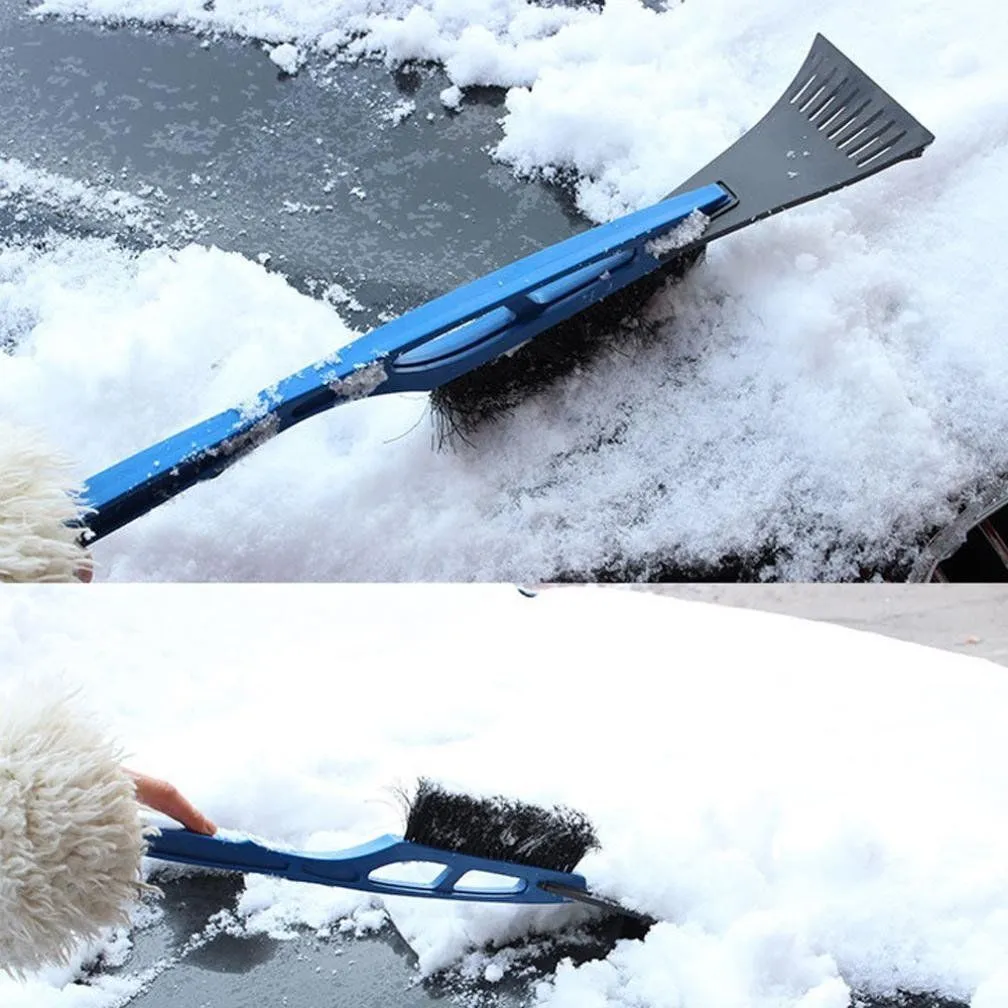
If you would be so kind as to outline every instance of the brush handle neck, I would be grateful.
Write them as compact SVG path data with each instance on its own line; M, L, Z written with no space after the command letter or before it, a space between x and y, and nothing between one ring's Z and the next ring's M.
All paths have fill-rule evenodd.
M261 444L295 424L339 404L367 396L410 391L430 391L485 364L666 264L668 257L650 246L698 211L710 217L732 206L735 198L719 184L709 184L589 230L511 264L418 307L266 389L245 404L201 422L87 479L82 497L90 512L84 519L86 543L96 541L199 482L218 475Z

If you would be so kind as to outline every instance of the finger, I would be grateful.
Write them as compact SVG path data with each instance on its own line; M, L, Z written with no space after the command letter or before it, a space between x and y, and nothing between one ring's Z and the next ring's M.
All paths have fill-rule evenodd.
M211 835L216 832L216 826L171 785L166 785L159 810L177 821L194 832Z
M138 800L143 804L174 819L187 828L195 832L212 835L216 832L216 825L200 812L172 785L166 781L130 771L135 781Z

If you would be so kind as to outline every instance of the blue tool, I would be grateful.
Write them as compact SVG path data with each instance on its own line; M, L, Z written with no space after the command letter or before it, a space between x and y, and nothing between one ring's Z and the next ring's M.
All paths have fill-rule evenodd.
M329 853L304 852L273 847L256 840L202 835L180 828L166 828L149 840L148 855L159 859L201 867L271 875L297 881L318 883L383 895L399 895L453 900L522 904L560 904L573 899L613 907L625 913L622 907L589 895L582 875L467 855L418 844L388 834L356 847ZM438 869L427 881L414 882L395 877L394 873L379 873L381 869L416 862Z
M84 485L84 504L91 510L83 520L85 543L99 539L197 483L216 476L260 444L297 423L334 406L360 397L408 391L431 391L491 361L647 275L705 247L711 241L779 211L821 196L923 152L934 137L820 34L794 80L764 118L723 153L661 202L542 250L416 308L264 390L246 403L210 418L90 477Z

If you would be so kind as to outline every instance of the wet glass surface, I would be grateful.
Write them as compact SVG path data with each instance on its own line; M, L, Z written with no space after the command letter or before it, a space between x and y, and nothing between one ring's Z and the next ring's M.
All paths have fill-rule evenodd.
M421 983L416 968L416 956L390 924L375 933L362 936L335 931L323 938L307 931L285 941L261 934L230 933L218 923L233 909L243 887L240 875L214 874L178 878L163 884L164 895L154 905L164 912L154 924L133 932L133 950L125 963L112 967L102 964L99 971L135 977L150 972L152 981L128 1003L139 1008L173 1008L180 1005L220 1005L232 1008L282 1004L290 1008L314 1008L324 1005L334 1008L432 1008L458 1004L516 1008L529 1002L534 984L555 964L556 954L545 964L533 964L495 983L449 975ZM572 951L593 954L611 947L611 938L599 946L578 943ZM240 931L241 925L231 916L232 930Z

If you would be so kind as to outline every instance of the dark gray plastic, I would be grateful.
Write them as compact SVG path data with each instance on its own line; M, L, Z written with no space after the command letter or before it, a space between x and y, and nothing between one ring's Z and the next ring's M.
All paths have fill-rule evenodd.
M771 110L733 145L668 195L676 195L714 182L733 191L738 201L713 219L703 235L702 244L785 209L816 198L883 170L902 160L920 156L935 137L822 35L818 34L798 74Z

